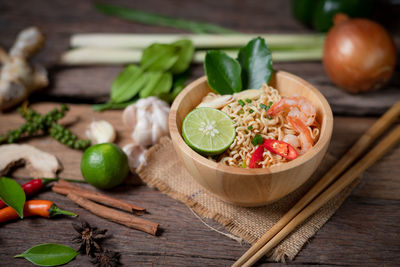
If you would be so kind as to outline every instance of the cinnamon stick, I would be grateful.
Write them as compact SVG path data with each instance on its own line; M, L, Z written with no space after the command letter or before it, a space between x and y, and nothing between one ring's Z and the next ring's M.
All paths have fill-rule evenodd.
M75 193L81 196L90 200L123 210L130 212L134 212L137 211L141 212L145 212L145 208L140 207L136 205L105 195L101 193L90 190L68 182L64 180L59 180L59 182L55 184L52 188L53 191L60 194L66 195L71 192Z
M68 193L67 196L68 198L83 208L89 211L98 216L117 223L123 225L127 226L127 227L145 232L155 236L157 232L159 224L142 219L126 213L112 209L102 205L96 203L90 200L80 196L74 193Z

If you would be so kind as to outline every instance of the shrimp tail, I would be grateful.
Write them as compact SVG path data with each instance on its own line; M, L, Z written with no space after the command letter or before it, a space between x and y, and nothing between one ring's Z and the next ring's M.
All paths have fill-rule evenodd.
M314 144L313 138L312 137L306 125L299 118L288 116L287 118L289 123L290 123L297 132L299 132L299 139L301 147L301 149L300 153L303 154L309 150L310 149L311 149Z
M281 101L277 102L270 107L267 112L267 115L270 116L274 116L278 114L284 110L285 106L285 105L284 101L280 100Z

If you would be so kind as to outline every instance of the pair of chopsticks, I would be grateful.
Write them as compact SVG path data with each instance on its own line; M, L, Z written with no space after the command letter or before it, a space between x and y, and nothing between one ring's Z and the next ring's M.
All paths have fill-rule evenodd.
M367 148L393 124L400 115L400 100L369 128L347 152L299 201L267 232L244 254L232 265L235 266L251 266L278 244L298 226L313 214L320 208L354 181L368 168L372 165L400 141L400 125L398 125L381 141L369 152L358 161L355 165L343 173L349 166L362 155ZM342 172L343 175L334 182L334 181Z

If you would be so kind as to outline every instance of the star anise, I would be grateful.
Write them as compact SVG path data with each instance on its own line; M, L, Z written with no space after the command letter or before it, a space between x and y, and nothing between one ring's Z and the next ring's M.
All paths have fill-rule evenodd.
M72 223L73 228L79 233L71 240L74 242L80 244L78 251L87 255L93 256L96 251L101 251L101 246L100 248L99 242L106 237L107 229L103 229L99 230L95 227L91 226L87 221L81 221L80 224Z
M97 267L114 267L122 265L120 261L121 254L118 252L116 252L108 250L97 252L95 258L94 258L90 261Z

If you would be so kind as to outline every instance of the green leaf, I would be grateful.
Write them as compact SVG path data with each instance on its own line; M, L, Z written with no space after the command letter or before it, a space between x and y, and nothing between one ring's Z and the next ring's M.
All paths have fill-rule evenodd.
M21 257L26 259L36 265L43 266L55 266L65 264L69 262L75 258L79 253L73 249L67 246L53 243L47 243L45 244L41 244L33 247L25 251L24 253L13 256L16 258Z
M238 55L238 60L242 68L242 73L243 89L256 89L261 88L263 83L268 83L271 77L273 72L272 63L272 59L270 51L263 38L258 37L258 38L253 39L245 46L240 49Z
M121 18L134 21L145 24L161 26L165 26L182 29L188 30L197 33L238 33L233 30L227 29L217 25L211 24L170 17L162 15L135 9L122 7L108 4L100 3L96 3L95 6L97 9L105 14L110 15L116 16Z
M167 44L154 43L148 47L143 51L141 61L141 65L144 70L157 71L166 71L173 67L177 61L179 57L179 53L180 47Z
M187 71L185 72L175 76L174 79L173 84L173 88L171 93L172 97L172 100L174 100L179 93L185 88L185 84L189 76L189 71Z
M192 60L194 52L194 47L193 42L187 39L183 39L175 42L172 45L179 48L179 55L177 60L175 64L172 66L171 71L174 74L178 74L183 72L187 70Z
M140 94L139 94L141 98L145 98L149 96L158 96L163 94L168 93L172 86L172 74L168 72L165 73L161 72L150 72L145 74L149 76L148 77L149 81L144 89L140 91Z
M216 92L222 95L225 94L232 94L241 91L242 87L241 74L241 67L238 61L230 57L226 53L219 51L207 51L205 58L204 66L205 68L205 72L207 76L209 86Z
M23 211L26 198L25 192L24 191L20 185L12 179L4 177L0 178L0 197L3 201L5 203L16 211L20 217L21 218L23 218Z
M152 72L147 72L143 75L146 75L148 80L148 82L144 88L139 92L139 97L141 98L145 98L151 95L154 89L161 77L163 73L159 71L157 71Z
M161 95L169 92L172 86L172 74L168 72L165 73L164 72L158 82L154 88L151 93L151 95L155 96L159 96Z
M163 100L167 102L172 103L173 101L179 93L183 90L185 86L185 82L187 81L189 75L189 71L186 71L186 72L176 75L173 78L173 83L171 92L160 94L158 97Z
M112 85L111 90L111 101L115 103L120 103L125 102L129 100L137 94L139 90L143 87L146 81L142 75L143 71L142 69L135 65L129 65L117 76Z

